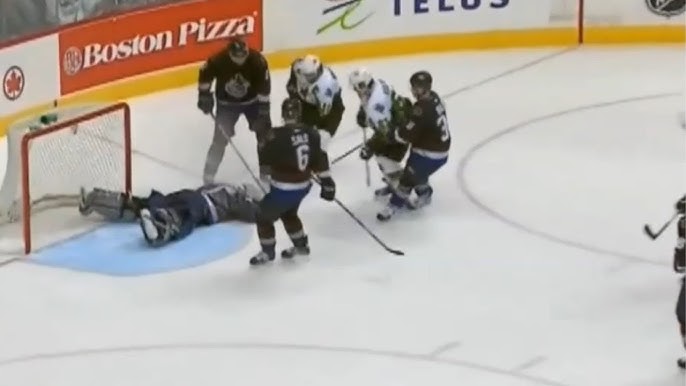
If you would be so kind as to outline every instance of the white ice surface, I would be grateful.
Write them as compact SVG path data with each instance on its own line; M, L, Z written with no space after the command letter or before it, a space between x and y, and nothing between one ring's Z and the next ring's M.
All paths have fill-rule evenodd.
M658 224L670 214L673 202L684 190L685 132L678 127L677 113L683 110L684 49L666 48L579 49L447 99L454 143L449 164L434 177L435 203L421 213L381 225L373 219L377 207L364 183L362 162L354 155L333 167L341 198L388 243L407 252L402 259L385 253L339 209L310 195L301 212L314 251L310 260L251 271L246 260L258 247L256 239L239 254L200 268L141 278L112 278L53 269L22 262L0 268L0 386L65 386L296 385L423 386L464 385L677 386L685 382L674 363L681 353L674 310L678 279L670 269L674 229L654 243L640 234L643 223ZM198 184L213 124L195 109L195 92L188 88L133 101L135 151L135 190L143 193L153 186L164 190ZM433 72L439 93L446 94L553 52L548 49L415 57L363 63L406 94L408 75L420 68ZM675 95L581 111L523 126L470 153L463 170L465 184L459 185L458 168L469 149L507 128L540 117L588 105L664 93ZM355 125L357 102L346 89L346 119L330 147L331 155L341 154L361 140ZM247 178L230 149L219 173L222 180ZM253 141L241 122L237 141L254 164ZM275 102L283 96L284 72L273 76ZM334 69L344 82L353 65L336 65ZM526 228L528 232L493 217L493 213ZM278 233L280 246L287 245L283 233ZM150 158L172 163L172 169ZM278 117L278 101L271 114Z

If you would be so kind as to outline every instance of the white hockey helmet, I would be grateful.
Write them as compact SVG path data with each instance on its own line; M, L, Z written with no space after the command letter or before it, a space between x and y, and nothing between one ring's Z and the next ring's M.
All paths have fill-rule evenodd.
M358 68L351 72L349 76L349 81L350 85L355 92L361 97L368 96L371 90L371 86L373 82L373 77L371 73L365 68Z
M296 74L310 83L315 82L319 77L323 71L323 67L321 61L318 57L314 55L308 54L303 58L297 61L295 70Z

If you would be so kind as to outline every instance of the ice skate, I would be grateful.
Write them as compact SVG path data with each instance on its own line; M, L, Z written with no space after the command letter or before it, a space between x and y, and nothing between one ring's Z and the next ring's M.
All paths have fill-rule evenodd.
M383 209L379 212L377 214L377 220L380 221L384 222L390 220L395 214L398 210L399 208L393 205L389 204Z
M393 190L387 185L383 187L375 190L374 193L374 197L377 199L381 199L386 197L392 194Z
M271 262L276 258L272 255L270 255L263 251L260 251L255 255L251 258L249 262L251 266L258 266L266 264Z
M417 198L414 204L414 208L421 208L430 205L432 200L433 190L430 186L426 185L426 186L419 187L415 189L416 195L417 193Z
M310 252L310 250L309 246L299 247L293 246L282 251L281 254L282 259L292 259L297 256L309 256Z

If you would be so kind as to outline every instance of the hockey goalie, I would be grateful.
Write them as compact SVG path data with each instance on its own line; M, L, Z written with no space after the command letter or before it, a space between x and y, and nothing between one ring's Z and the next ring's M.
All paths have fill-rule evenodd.
M182 189L165 195L153 189L148 197L142 197L120 192L96 188L89 191L81 189L79 211L84 217L96 212L107 221L138 221L146 242L153 247L158 247L187 237L198 227L231 221L255 223L259 208L258 204L264 194L259 188L250 184L239 185L231 184L208 184L195 189Z

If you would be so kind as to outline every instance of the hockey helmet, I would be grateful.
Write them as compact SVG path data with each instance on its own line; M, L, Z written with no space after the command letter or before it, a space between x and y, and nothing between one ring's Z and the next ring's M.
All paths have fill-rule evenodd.
M302 111L302 105L299 99L294 97L288 97L282 102L281 109L281 115L283 120L288 123L299 122L301 121Z
M303 79L310 83L314 83L319 77L323 71L323 66L320 59L314 55L308 54L303 58L297 61L296 64L295 71L298 76Z
M419 98L429 93L432 89L432 84L433 80L431 74L427 71L422 70L414 73L410 78L410 84L412 93L415 98Z
M350 85L355 92L361 97L368 97L370 93L373 80L373 76L367 69L363 68L358 68L350 73L349 77L349 81Z
M227 48L229 56L233 62L239 65L244 64L247 59L249 55L249 48L246 42L240 37L233 37L229 42Z

